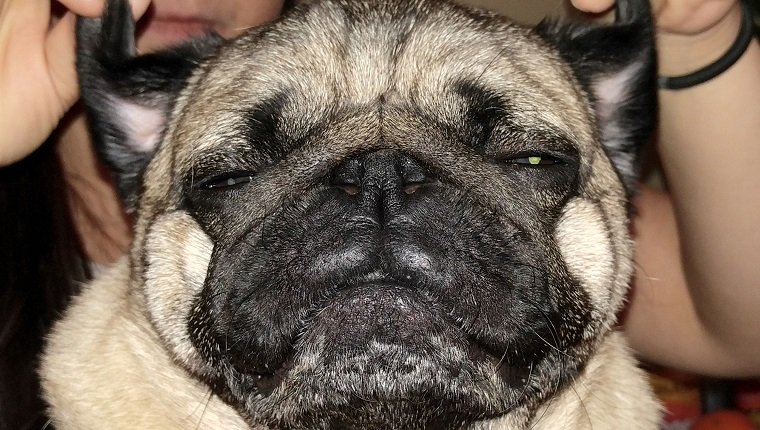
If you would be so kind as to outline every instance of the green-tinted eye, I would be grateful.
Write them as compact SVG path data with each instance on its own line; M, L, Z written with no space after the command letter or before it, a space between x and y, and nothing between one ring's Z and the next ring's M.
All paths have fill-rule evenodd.
M521 165L536 166L542 166L558 164L561 161L554 157L546 155L530 155L528 156L518 157L507 160L509 163Z

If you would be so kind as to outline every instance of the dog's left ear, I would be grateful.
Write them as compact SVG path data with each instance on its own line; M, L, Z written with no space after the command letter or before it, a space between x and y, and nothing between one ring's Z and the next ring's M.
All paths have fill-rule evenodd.
M629 193L633 193L639 170L641 148L653 132L657 118L657 88L653 28L649 0L617 0L616 23L608 25L561 23L545 21L536 27L536 31L557 48L560 54L571 67L577 79L589 95L595 112L601 139Z
M80 18L77 27L77 66L82 97L87 112L91 135L97 152L110 168L128 210L133 209L138 194L143 170L154 153L164 131L168 114L176 98L202 60L215 52L222 39L212 35L160 53L137 56L135 45L135 26L128 0L108 0L103 16L97 19Z

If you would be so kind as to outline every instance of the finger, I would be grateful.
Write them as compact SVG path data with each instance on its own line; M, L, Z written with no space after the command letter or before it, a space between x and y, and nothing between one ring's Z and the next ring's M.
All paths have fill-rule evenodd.
M35 104L39 97L36 78L46 79L46 71L41 64L43 55L42 48L49 23L50 7L50 0L0 0L0 116L0 131L0 165L6 165L27 155L39 146L52 128L48 123L50 116L39 110ZM23 77L29 77L29 81L24 81Z
M2 4L2 11L0 17L0 85L7 86L3 92L6 97L27 93L32 90L27 87L17 87L20 78L30 76L35 77L46 76L43 59L43 48L49 23L50 11L50 0L8 0Z
M59 0L59 2L65 6L69 10L78 15L92 17L99 16L102 12L104 0Z
M614 4L614 0L571 0L574 7L585 12L594 13L601 13L606 11L610 9Z
M67 12L55 25L49 34L45 44L45 56L53 88L57 94L64 112L75 102L78 96L78 84L75 63L75 30L76 16L71 12Z
M78 15L93 17L101 15L105 2L105 0L59 0L66 8ZM150 0L130 0L130 1L135 19L139 19L145 12L150 4Z
M62 19L57 22L48 35L45 45L45 55L52 86L56 92L64 113L75 102L78 96L78 83L75 64L75 51L76 41L75 37L76 11L72 10L64 15ZM98 8L102 9L102 0L66 0L62 2L68 7L75 2L80 11L89 7L94 7L96 14L100 12ZM150 4L150 0L131 0L134 16L141 16Z
M20 33L41 35L47 28L50 15L50 4L49 0L6 0L0 2L0 17L1 21L0 30L5 29L3 36L10 36L11 34L15 37L3 37L4 41L13 39Z
M134 19L136 20L143 16L147 10L152 0L130 0L132 8Z
M655 10L656 23L659 28L665 31L688 35L698 34L704 32L719 23L724 21L731 12L740 10L739 2L728 0L717 0L719 1L685 2L661 1L659 6Z

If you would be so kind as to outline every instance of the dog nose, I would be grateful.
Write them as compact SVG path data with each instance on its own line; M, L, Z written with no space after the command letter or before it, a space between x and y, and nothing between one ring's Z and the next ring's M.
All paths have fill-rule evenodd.
M403 208L405 200L416 194L421 187L431 182L430 175L422 164L410 156L397 151L389 150L382 150L374 152L360 154L347 160L334 171L331 180L331 185L346 194L353 197L362 210L363 215L372 217L381 224L385 222Z

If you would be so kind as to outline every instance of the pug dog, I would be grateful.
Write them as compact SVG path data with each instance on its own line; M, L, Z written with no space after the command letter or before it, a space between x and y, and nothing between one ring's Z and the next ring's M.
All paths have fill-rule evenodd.
M40 370L54 426L63 429L656 429L660 409L615 323L632 273L629 202L635 186L639 147L652 130L657 115L650 8L645 0L620 1L613 25L545 23L530 29L491 13L439 0L319 0L302 2L275 23L252 29L228 42L212 35L166 52L136 57L128 1L110 0L103 17L78 22L78 65L83 96L97 148L110 165L126 204L135 214L134 242L129 256L84 289L51 334Z

